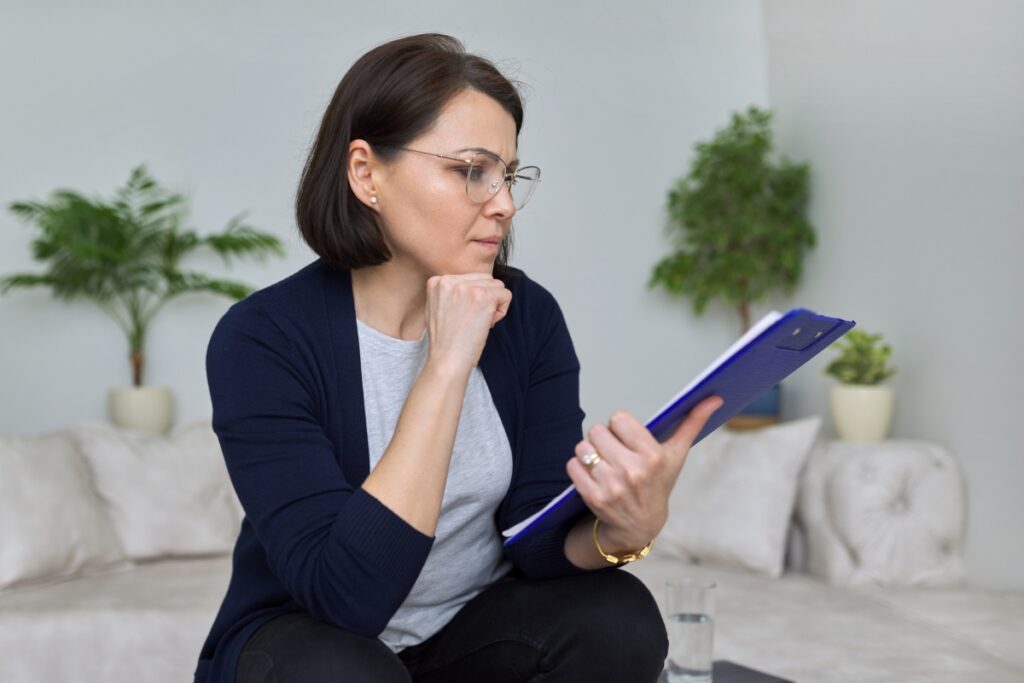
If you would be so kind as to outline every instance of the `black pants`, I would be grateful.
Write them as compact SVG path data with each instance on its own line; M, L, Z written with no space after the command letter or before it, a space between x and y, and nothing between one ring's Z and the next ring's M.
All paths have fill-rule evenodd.
M645 585L632 574L619 570L608 569L582 575L543 580L505 577L466 603L445 627L424 642L395 654L377 638L366 638L316 620L302 612L277 617L258 629L243 649L237 672L236 683L445 683L474 682L500 683L605 681L655 683L669 649L664 623L654 600Z

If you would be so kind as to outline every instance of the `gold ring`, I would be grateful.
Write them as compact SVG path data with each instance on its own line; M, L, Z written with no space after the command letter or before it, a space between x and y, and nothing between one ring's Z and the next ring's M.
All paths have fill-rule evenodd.
M593 467L601 461L601 458L597 452L593 452L588 454L581 456L581 460L584 465L589 468Z

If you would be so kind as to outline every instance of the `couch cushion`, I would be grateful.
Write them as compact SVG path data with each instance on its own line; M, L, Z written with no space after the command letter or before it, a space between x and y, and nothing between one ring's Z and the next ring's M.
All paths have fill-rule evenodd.
M7 683L37 683L41 681L131 681L135 683L161 683L191 680L202 643L211 625L230 578L231 559L228 555L209 558L174 559L137 563L135 567L75 578L47 586L32 586L0 593L0 681Z
M858 594L885 605L905 618L970 643L998 659L1010 662L1024 670L1024 592L968 589L928 588L883 588L872 586L855 587Z
M236 501L217 438L208 419L180 427L172 435L162 436L117 428L97 422L81 422L70 427L93 471L97 490L106 503L125 552L134 559L231 552L241 522Z
M843 681L927 681L931 683L978 681L1006 683L1024 681L1024 667L1015 656L1000 656L989 642L948 626L956 622L993 621L991 592L965 590L936 593L936 603L930 603L925 590L915 598L943 617L924 618L921 613L898 607L900 592L914 589L889 589L884 592L896 598L891 605L850 588L833 586L808 575L788 572L778 579L738 569L691 565L658 554L657 543L647 559L627 565L621 570L629 571L645 582L665 615L664 582L671 576L687 575L716 581L716 614L713 647L715 659L726 659L797 681L824 683ZM1010 628L1024 620L1024 608L1019 600L996 612L995 619ZM1016 647L1020 653L1022 636L1018 633L1003 635L1002 647Z
M126 561L124 553L102 504L91 487L89 470L73 440L63 431L34 436L0 436L0 579L0 588L30 581L51 580L89 569Z

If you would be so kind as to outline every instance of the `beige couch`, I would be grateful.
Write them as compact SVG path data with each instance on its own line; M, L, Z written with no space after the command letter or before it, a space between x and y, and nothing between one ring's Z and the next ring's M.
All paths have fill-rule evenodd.
M624 568L644 580L662 605L664 580L681 574L713 578L718 584L714 655L802 682L855 681L1024 681L1024 594L981 590L961 585L962 484L954 460L941 449L922 442L893 442L882 448L815 441L809 455L798 459L796 496L784 506L787 565L776 575L760 547L743 556L741 535L716 548L714 541L743 523L736 511L748 500L731 502L729 529L703 540L668 527L648 558ZM0 521L8 551L0 551L0 565L16 560L31 568L45 566L42 549L77 542L46 575L11 581L11 566L0 566L0 622L0 681L34 683L66 681L190 681L196 657L229 580L231 536L240 518L224 474L215 467L219 454L207 423L188 427L160 443L96 426L36 437L0 437L0 495L11 497L28 487L53 497L39 481L13 481L42 459L57 460L31 448L61 453L60 461L86 461L89 486L121 544L117 554L95 529L70 539L37 526L59 518L62 505L82 520L85 502L68 493L47 502L51 509L32 512L37 523L28 537L15 521ZM710 437L692 451L694 483L732 459L746 470L757 471L750 456L773 432L730 438L731 452ZM138 468L168 470L147 485L164 489L169 480L193 487L186 495L149 491L166 511L144 522L177 538L154 539L125 519L146 499L118 500L143 477ZM702 523L691 515L684 520L674 493L673 524L685 529ZM757 536L764 536L766 510L754 507ZM194 482L206 467L211 480L200 487ZM713 491L715 483L707 478L699 491ZM33 548L8 550L28 539ZM92 542L94 560L81 548ZM696 455L706 443L704 466ZM49 481L59 476L52 461ZM685 505L700 497L690 492ZM181 519L192 508L193 519Z

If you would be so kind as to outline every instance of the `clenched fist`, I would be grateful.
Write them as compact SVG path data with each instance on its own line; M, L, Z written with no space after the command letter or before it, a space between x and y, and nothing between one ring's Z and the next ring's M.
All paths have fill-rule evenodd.
M501 280L496 279L490 273L436 274L427 281L426 319L429 338L429 361L459 371L469 371L478 364L490 329L506 315L513 296Z

